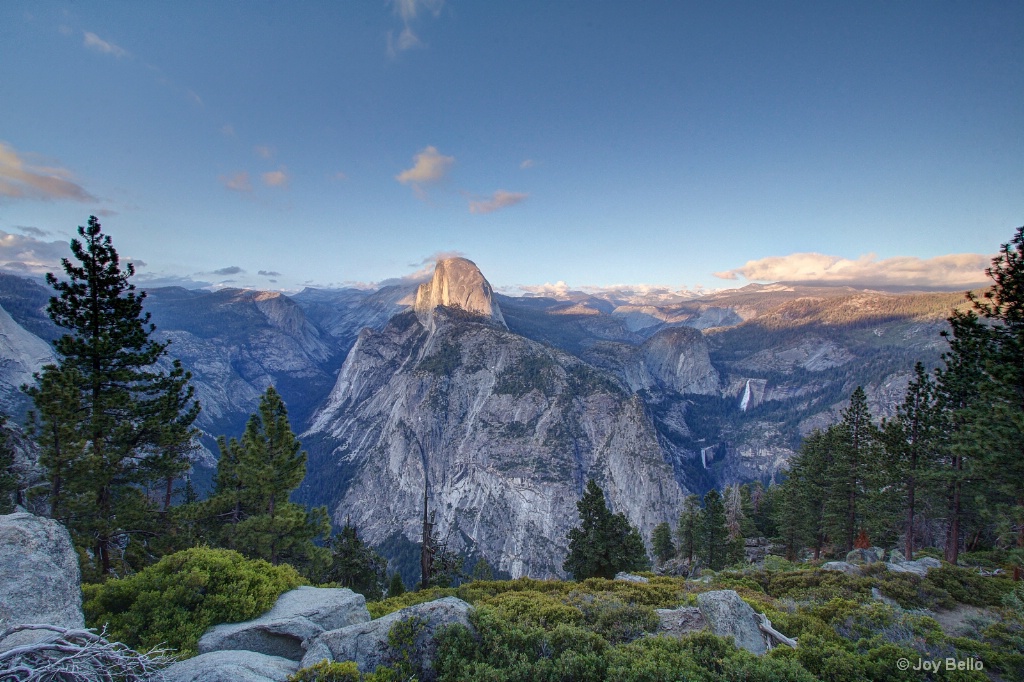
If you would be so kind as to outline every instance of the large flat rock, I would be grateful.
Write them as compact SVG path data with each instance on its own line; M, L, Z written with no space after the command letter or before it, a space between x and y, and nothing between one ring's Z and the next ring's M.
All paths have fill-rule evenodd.
M304 657L303 642L324 632L371 621L363 596L344 588L319 588L303 586L282 594L270 611L253 620L214 626L203 635L198 644L200 654L226 650L247 650L297 661Z
M415 618L420 624L409 652L413 666L427 671L423 679L431 679L430 664L436 649L435 635L439 628L458 623L469 627L468 614L471 607L468 603L452 596L412 606L371 621L324 633L307 642L307 652L300 663L302 667L312 666L323 660L341 661L354 660L362 672L373 672L379 666L393 663L398 652L393 651L388 643L388 634L392 627L401 622Z
M68 628L84 628L84 619L81 607L81 586L78 559L67 530L56 521L24 512L0 516L0 631L14 624L48 624ZM0 650L39 638L38 633L26 632L12 636L0 644Z
M248 651L216 651L175 663L162 671L162 676L156 678L163 682L286 682L287 678L299 669L298 663L289 659Z
M698 608L706 621L711 632L716 635L733 637L736 645L758 655L763 655L767 650L765 639L759 628L757 617L753 609L741 599L734 590L720 590L701 593L697 597Z

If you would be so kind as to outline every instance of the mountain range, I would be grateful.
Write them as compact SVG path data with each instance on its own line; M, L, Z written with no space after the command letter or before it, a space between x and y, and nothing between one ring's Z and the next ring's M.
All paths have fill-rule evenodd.
M308 474L296 497L307 504L327 505L336 524L352 522L397 565L408 562L419 539L424 491L448 546L470 557L484 557L511 576L560 577L568 530L577 522L575 503L590 477L603 487L612 510L623 512L647 539L656 524L676 519L683 496L734 482L774 479L808 432L836 421L852 389L863 384L876 417L891 416L903 397L915 360L936 367L945 348L945 320L965 299L958 293L899 293L781 283L746 287L696 296L633 297L566 291L550 296L498 295L472 261L453 258L439 261L431 279L376 289L304 290L297 294L235 289L208 291L169 287L148 289L145 305L172 354L190 370L203 410L199 421L205 447L194 468L193 481L208 486L215 463L215 436L238 435L267 385L274 384L288 404L292 423L309 453ZM45 315L50 290L33 280L0 273L0 408L19 422L30 407L18 387L54 357L49 343L61 334Z

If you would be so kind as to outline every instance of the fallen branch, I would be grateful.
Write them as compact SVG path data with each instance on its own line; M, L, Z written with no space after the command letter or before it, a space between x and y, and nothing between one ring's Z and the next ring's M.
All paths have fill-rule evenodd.
M771 638L794 649L798 647L796 639L790 638L777 631L772 625L770 620L762 613L755 613L759 621L758 626L760 630Z
M0 679L21 682L145 682L175 660L168 649L156 648L144 653L138 652L119 642L110 642L105 637L105 629L99 633L85 629L72 629L43 624L20 624L5 629L0 635L0 648L4 640L19 632L40 631L45 633L42 639L18 645L0 653Z

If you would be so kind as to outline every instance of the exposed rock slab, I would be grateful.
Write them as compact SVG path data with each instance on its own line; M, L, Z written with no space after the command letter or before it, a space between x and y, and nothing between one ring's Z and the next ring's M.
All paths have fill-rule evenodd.
M855 549L849 552L846 557L846 562L853 564L863 564L865 565L878 562L882 559L874 549Z
M923 557L914 561L892 562L886 564L886 568L891 571L901 573L909 573L923 577L927 574L928 570L941 567L941 561L931 557Z
M297 661L304 656L303 642L324 632L371 621L363 596L343 588L319 588L303 586L282 594L270 611L250 621L217 625L206 632L197 644L200 654L225 650L246 650Z
M81 588L79 564L68 531L56 521L24 512L0 516L0 629L17 624L48 624L68 628L84 628L84 619L81 607ZM7 638L3 644L7 648L38 639L38 633L26 632Z
M656 609L656 613L659 619L659 627L658 634L678 637L707 628L708 624L698 607L681 607L674 609Z
M860 567L851 563L843 561L830 561L832 562L827 562L821 566L821 570L842 572L854 576L859 576L863 575Z
M286 682L287 678L299 669L299 663L282 657L271 656L251 651L219 651L207 653L173 664L162 671L161 682Z
M765 639L758 626L758 619L753 609L741 599L734 590L720 590L702 593L697 596L698 606L712 633L723 637L732 636L736 646L758 655L764 654L767 650Z
M645 577L625 572L618 572L614 577L615 580L621 580L629 582L645 584L650 581Z
M420 619L421 626L416 635L410 652L410 661L414 668L420 668L427 672L424 678L430 678L431 661L436 649L435 634L440 628L457 623L468 627L469 604L453 596L412 606L371 621L324 633L307 642L307 652L300 663L302 667L311 666L323 660L355 661L362 672L373 672L378 666L391 664L399 654L391 649L388 643L388 632L397 624L412 618Z

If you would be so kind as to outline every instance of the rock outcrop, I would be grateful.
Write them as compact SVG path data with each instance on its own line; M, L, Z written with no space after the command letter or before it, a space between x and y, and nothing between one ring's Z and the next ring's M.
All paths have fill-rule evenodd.
M0 305L0 406L8 410L21 399L20 385L33 383L33 373L40 371L44 365L56 362L56 357L50 345L21 326Z
M452 596L406 608L366 623L359 624L321 634L307 643L307 652L301 662L301 667L309 667L323 660L350 661L356 662L361 672L370 673L380 666L394 664L399 657L408 660L414 669L422 670L425 674L420 679L432 679L431 665L436 649L435 633L442 627L457 624L469 627L468 613L471 606L467 603ZM404 643L403 651L395 651L389 644L388 634L394 626L403 622L410 622L409 641Z
M765 638L758 626L758 619L753 609L741 599L734 590L719 590L699 594L697 598L698 606L712 633L723 637L732 636L736 645L758 655L764 654L767 650Z
M656 614L659 620L659 629L657 634L666 636L679 637L705 629L708 625L699 607L680 607L675 609L656 609Z
M421 284L417 290L414 308L417 317L423 326L433 330L433 311L440 306L458 308L465 312L478 315L505 327L505 322L500 309L494 298L493 289L474 262L462 258L448 258L437 262L431 281Z
M720 379L718 372L711 364L707 343L700 331L686 327L672 327L660 331L645 342L642 347L644 363L655 379L667 388L681 394L701 394L710 395L718 392Z
M81 588L78 558L73 548L68 531L56 521L27 513L21 512L0 516L0 628L18 624L46 624L69 628L84 628L84 619L81 607ZM4 642L6 647L19 643L10 638Z
M287 658L272 656L251 651L218 651L207 653L175 663L162 671L158 679L162 682L286 682L287 678L299 669L299 663Z
M929 570L935 568L940 568L942 564L940 560L930 557L923 557L913 561L891 562L886 564L886 568L891 571L901 573L910 573L922 577L926 576Z
M217 625L208 630L198 642L199 654L225 650L246 650L297 661L304 655L303 642L324 632L371 620L363 596L343 588L319 588L303 586L282 594L270 611L250 621Z

